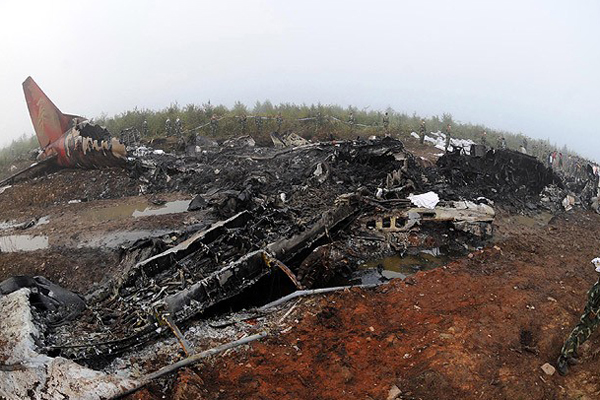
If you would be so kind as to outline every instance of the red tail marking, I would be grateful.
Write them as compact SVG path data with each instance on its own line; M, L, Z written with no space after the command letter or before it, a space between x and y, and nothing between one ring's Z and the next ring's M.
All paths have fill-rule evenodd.
M36 134L41 147L45 148L51 143L59 139L69 128L72 116L64 115L52 102L38 86L30 76L23 83L23 88L29 111Z

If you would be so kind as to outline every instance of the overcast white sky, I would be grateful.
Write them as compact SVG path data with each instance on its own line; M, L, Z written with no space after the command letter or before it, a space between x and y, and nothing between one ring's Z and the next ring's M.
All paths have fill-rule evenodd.
M389 106L398 111L430 116L450 112L458 121L478 123L563 144L587 156L600 160L599 108L600 99L600 2L592 0L567 1L533 0L484 1L480 0L314 1L239 0L199 1L176 0L32 1L0 1L0 146L25 133L34 133L20 84L30 74L62 111L96 118L104 111L110 115L135 107L160 109L176 101L182 105L210 101L231 106L237 99L251 106L257 100L353 105L382 110Z

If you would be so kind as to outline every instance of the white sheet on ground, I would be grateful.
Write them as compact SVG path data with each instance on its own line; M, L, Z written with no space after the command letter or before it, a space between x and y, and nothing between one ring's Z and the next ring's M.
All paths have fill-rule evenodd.
M410 194L408 198L415 206L430 209L434 209L439 202L439 197L437 193L431 191L426 193L418 195Z

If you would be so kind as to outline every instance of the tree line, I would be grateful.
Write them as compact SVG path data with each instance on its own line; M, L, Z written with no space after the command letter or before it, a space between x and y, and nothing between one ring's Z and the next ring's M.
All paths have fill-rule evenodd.
M577 155L565 146L559 149L548 140L532 139L521 133L514 133L490 128L480 124L464 123L454 120L451 114L445 113L440 116L422 117L415 113L411 115L388 108L384 111L353 107L343 107L338 105L282 103L276 106L267 100L263 102L257 101L252 108L238 101L230 108L223 105L213 105L209 102L200 105L192 104L181 106L175 103L160 110L140 109L136 108L111 116L105 114L92 118L92 122L105 126L113 136L118 137L123 130L134 128L145 134L142 140L149 140L166 136L168 130L166 121L170 120L172 124L179 118L183 135L195 134L207 136L217 140L223 140L238 136L244 132L252 136L259 145L270 145L269 134L274 131L292 131L308 139L317 140L365 138L372 135L382 135L385 131L402 139L409 137L411 132L419 132L421 120L425 121L427 132L443 131L449 123L454 137L480 142L484 130L487 137L487 144L494 147L504 136L508 148L518 150L526 140L528 152L543 160L550 151L559 151L566 155ZM25 157L38 146L35 136L23 135L8 146L0 150L0 166L5 166ZM211 124L211 118L219 119L217 124ZM242 121L246 117L245 128ZM258 124L257 120L256 116L261 117Z

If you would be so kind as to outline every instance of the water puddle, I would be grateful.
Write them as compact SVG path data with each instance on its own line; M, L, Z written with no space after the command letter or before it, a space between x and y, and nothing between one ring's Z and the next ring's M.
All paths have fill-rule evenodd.
M116 205L116 206L88 210L82 213L85 218L95 222L100 222L117 221L126 219L132 217L136 218L140 217L179 213L186 212L191 200L179 200L166 203L160 206L149 206L145 198L140 200L125 204Z
M158 207L147 207L142 211L135 210L131 215L135 218L147 216L151 216L168 214L172 214L186 212L191 201L192 200L180 200L176 201L168 202L162 206Z
M116 248L123 245L129 245L140 239L155 237L160 237L168 234L172 232L172 230L135 230L133 231L121 231L105 233L101 236L93 237L84 241L78 245L79 248L88 247L99 247Z
M370 261L359 266L359 270L378 270L382 276L388 279L397 278L405 279L407 277L414 274L419 271L429 270L446 264L450 261L450 257L441 254L438 248L420 251L418 254L402 256L396 255L377 260Z
M417 253L404 255L405 256L396 255L370 261L359 265L357 270L347 277L342 277L334 278L333 285L374 284L397 278L404 279L420 271L430 270L445 265L453 259L449 256L445 255L440 252L439 248L425 249Z
M142 210L147 206L147 202L143 199L141 199L131 203L121 204L109 207L86 210L81 214L84 218L94 222L120 221L131 217L133 213L138 210Z
M49 248L48 236L17 235L16 235L11 235L7 236L0 236L0 252L12 252L31 251Z
M9 221L4 221L0 222L0 230L22 229L26 229L43 225L48 224L50 220L49 216L45 216L38 219L39 220L32 219L28 221L22 222L18 222L13 220Z

